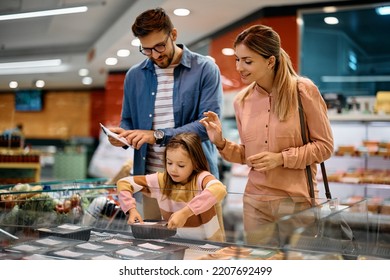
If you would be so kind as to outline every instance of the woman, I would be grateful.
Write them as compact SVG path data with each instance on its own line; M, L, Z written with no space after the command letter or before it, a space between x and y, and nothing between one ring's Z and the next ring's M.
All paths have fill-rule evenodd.
M216 241L224 241L225 239L221 207L220 203L226 194L226 187L210 173L208 163L202 148L200 137L194 133L181 133L172 137L166 147L164 154L165 171L143 176L131 176L120 179L117 183L117 189L122 210L129 215L127 223L131 224L137 221L144 222L137 209L133 193L140 191L146 195L157 199L163 219L168 221L167 228L177 228L177 237L196 239L204 239Z
M310 164L314 180L317 169L317 164L329 158L333 151L333 137L327 113L326 105L318 89L311 80L298 76L292 67L291 61L287 53L281 48L280 37L272 28L262 25L255 25L245 30L238 35L234 43L236 59L236 69L240 74L242 82L249 85L236 96L234 104L237 125L241 143L237 144L223 137L221 123L217 115L213 112L204 112L205 117L200 121L206 128L210 139L217 147L221 155L225 160L236 163L247 164L250 168L244 196L244 227L248 235L260 230L260 225L274 222L282 215L287 214L281 204L292 201L295 207L306 208L311 206L305 167ZM311 142L304 145L301 137L300 122L298 107L298 93L301 99Z

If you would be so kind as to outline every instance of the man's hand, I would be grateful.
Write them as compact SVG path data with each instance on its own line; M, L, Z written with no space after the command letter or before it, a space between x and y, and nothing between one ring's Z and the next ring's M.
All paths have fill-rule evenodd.
M123 128L119 127L113 127L109 128L109 130L114 133L118 134L118 137L122 137L126 139L129 144L135 149L140 149L142 145L146 143L151 144L155 144L156 141L154 137L154 131L152 130L124 130ZM108 139L112 146L121 147L125 144L114 138L109 136Z
M154 131L152 130L126 130L119 134L119 136L124 137L128 142L134 149L140 149L142 145L146 143L151 144L155 144L156 141L154 135Z
M124 144L120 141L110 136L108 136L108 139L111 145L118 147L122 147ZM125 131L123 128L119 127L111 127L107 129L111 130L110 131L119 135Z

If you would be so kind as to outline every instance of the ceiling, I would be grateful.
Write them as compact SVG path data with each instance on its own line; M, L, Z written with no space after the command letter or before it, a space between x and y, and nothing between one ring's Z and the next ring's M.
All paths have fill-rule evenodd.
M0 72L0 91L10 91L8 83L12 80L18 81L18 89L30 89L35 87L34 82L40 78L46 82L44 89L79 89L104 87L107 73L113 71L125 70L144 58L130 43L133 38L131 31L131 26L136 16L143 11L150 8L163 7L171 17L174 24L178 29L178 37L177 42L190 45L265 7L323 2L319 0L265 0L261 1L251 0L164 0L108 0L104 1L94 0L0 0L0 15L7 14L85 5L89 8L87 12L69 15L61 15L27 19L0 21L0 63L49 59L61 59L63 63L62 72L57 72L59 68L39 69L43 73L27 74L8 74ZM116 57L117 49L126 48L130 50L130 57L120 58L116 66L105 66L105 59L109 57ZM79 68L87 68L90 72L89 76L93 79L93 84L86 86L81 83L81 78L78 74ZM173 9L184 7L191 9L191 14L187 17L178 17L173 15Z

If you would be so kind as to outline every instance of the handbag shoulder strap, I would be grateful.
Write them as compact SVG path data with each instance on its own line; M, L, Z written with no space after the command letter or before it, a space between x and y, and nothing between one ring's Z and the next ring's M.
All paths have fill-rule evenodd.
M306 144L310 141L307 139L306 130L306 125L304 116L304 112L298 87L298 80L297 82L297 88L298 106L300 119L300 123L302 139L304 144ZM322 176L325 189L325 193L326 197L328 200L332 199L328 181L324 162L320 162ZM314 190L312 178L312 173L310 167L311 166L306 166L306 169L308 177L309 189L310 197L314 199Z
M300 119L300 124L301 132L303 143L303 144L307 144L308 142L307 136L306 133L306 126L305 121L303 108L299 91L299 88L297 92L298 100L298 107Z

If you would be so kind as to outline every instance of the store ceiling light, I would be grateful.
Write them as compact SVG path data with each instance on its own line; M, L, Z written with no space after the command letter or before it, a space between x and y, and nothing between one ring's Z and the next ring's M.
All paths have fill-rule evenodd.
M121 49L117 51L117 56L120 57L128 57L130 54L130 50L126 49Z
M0 15L0 21L11 20L30 18L39 17L40 17L69 14L87 12L88 8L87 6L80 6L78 7L64 8L48 10L29 12L19 13L4 15Z
M91 85L93 81L94 80L90 77L85 77L82 79L82 83L85 85Z
M0 69L13 69L20 68L39 67L58 66L62 63L61 59L51 59L49 60L42 60L28 61L10 62L4 63L0 63Z
M335 17L325 17L324 20L325 23L331 25L335 25L339 23L339 20Z
M334 6L328 6L323 8L324 13L332 13L337 12L337 8Z
M61 59L53 59L49 60L24 61L14 62L0 63L0 75L12 75L23 74L44 73L54 73L65 72L69 70L69 66L62 64Z
M78 70L80 71L78 72L79 76L87 76L89 74L89 70L84 68Z
M23 68L5 69L1 69L0 67L0 75L16 75L25 74L54 73L61 73L66 72L70 70L70 67L67 65L59 65L61 66L49 67L37 67Z
M136 38L131 41L131 45L137 47L141 45L140 40L137 38Z
M382 6L384 7L380 7L376 8L376 10L377 14L382 15L390 15L390 6Z
M223 54L227 56L233 56L235 53L234 49L230 48L223 48L222 51Z
M118 63L118 59L114 57L110 57L105 60L105 64L108 65L112 66L117 64Z
M38 88L43 88L45 85L45 81L41 80L37 80L36 82L35 80L35 86Z
M12 81L9 83L9 87L12 88L17 88L18 86L18 82L16 81Z
M190 13L191 12L187 9L183 8L179 8L177 9L176 9L172 12L177 16L188 16Z

